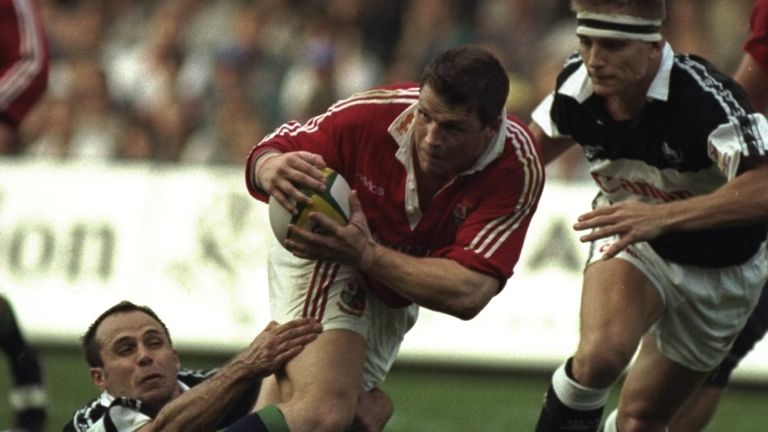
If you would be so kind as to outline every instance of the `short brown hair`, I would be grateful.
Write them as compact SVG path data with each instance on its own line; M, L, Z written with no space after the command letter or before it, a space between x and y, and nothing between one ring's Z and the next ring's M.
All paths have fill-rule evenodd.
M506 103L509 90L509 79L505 70L497 58L487 50L477 46L465 45L445 51L437 56L425 69L421 78L421 87L427 85L450 105L466 106L474 111L483 127L489 125L500 116Z
M162 327L170 343L172 344L170 334L168 328L153 310L146 306L137 305L129 301L125 300L116 304L105 311L91 324L86 332L81 339L86 361L90 367L103 367L103 361L100 355L100 351L101 347L95 336L99 326L108 317L116 314L136 311L144 313L156 320Z

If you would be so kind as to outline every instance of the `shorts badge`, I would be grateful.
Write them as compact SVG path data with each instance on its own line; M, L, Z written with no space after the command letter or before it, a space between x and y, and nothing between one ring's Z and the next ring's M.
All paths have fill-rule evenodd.
M354 282L349 282L343 289L340 294L338 304L340 310L346 313L357 316L362 316L366 306L366 289Z

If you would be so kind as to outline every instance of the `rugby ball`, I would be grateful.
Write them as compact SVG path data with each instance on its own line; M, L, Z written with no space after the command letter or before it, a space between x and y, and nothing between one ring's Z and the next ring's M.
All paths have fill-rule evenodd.
M346 180L339 174L331 168L326 168L322 171L326 184L326 189L323 193L305 188L300 190L312 200L311 205L297 205L297 214L292 214L287 210L276 200L269 197L269 220L273 233L281 244L291 236L287 226L292 224L309 231L322 233L323 228L308 217L311 212L319 212L329 217L341 225L346 225L350 216L349 199L350 187Z

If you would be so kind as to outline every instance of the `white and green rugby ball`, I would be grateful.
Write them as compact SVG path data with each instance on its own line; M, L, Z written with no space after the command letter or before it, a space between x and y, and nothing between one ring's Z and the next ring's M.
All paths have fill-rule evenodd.
M312 205L297 205L298 214L292 215L276 200L269 198L269 220L273 233L281 244L291 236L287 226L292 224L309 231L322 233L323 229L308 216L312 212L319 212L329 217L341 225L346 225L350 216L349 199L350 187L346 180L339 174L331 168L325 168L322 172L326 182L326 191L322 193L305 188L301 191L312 199Z

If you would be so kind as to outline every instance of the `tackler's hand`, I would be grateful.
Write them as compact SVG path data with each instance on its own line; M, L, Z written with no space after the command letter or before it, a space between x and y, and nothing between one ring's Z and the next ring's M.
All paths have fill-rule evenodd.
M323 192L325 188L325 183L322 171L326 166L325 162L320 155L304 151L297 151L284 153L267 153L256 162L256 182L259 186L263 190L290 212L296 214L296 203L310 204L311 200L299 189L304 188L312 189Z
M582 230L593 229L591 232L580 237L581 242L589 242L616 235L620 239L611 245L604 255L605 260L613 257L632 243L651 240L666 232L664 214L662 210L662 206L638 202L622 202L608 206L596 209L579 216L577 223L572 227L576 230Z
M373 238L356 192L352 191L349 196L350 210L350 220L344 227L322 213L312 212L309 216L322 227L321 232L311 232L292 225L288 228L291 232L291 238L285 242L285 246L296 256L303 258L335 262L353 266L365 272L370 269L377 250L377 245Z

